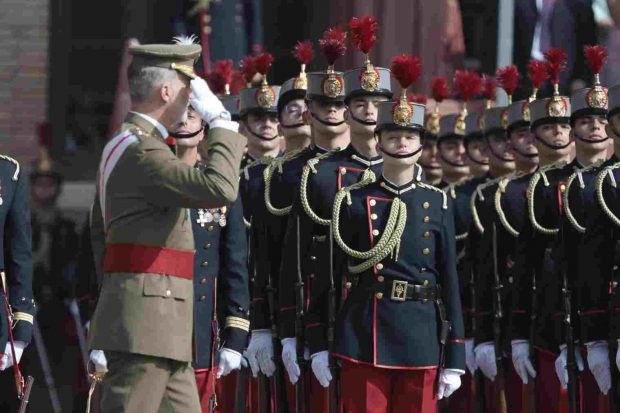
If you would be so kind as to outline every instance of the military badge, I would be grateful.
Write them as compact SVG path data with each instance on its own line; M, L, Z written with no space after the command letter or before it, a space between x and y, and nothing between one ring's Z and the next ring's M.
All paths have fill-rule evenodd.
M266 109L272 107L275 101L275 94L272 87L268 85L264 84L257 90L256 95L256 100L259 106Z
M522 108L522 117L524 121L529 122L530 122L531 117L530 114L529 102L526 101L523 105Z
M362 89L369 92L374 91L377 89L380 79L380 73L370 64L366 66L366 68L360 75L360 82Z
M607 90L600 86L595 86L594 88L590 89L586 96L586 101L587 105L591 108L602 109L608 109L608 97Z
M402 126L406 126L410 124L412 113L413 115L413 108L406 99L401 99L397 105L394 105L393 112L393 120L396 125Z
M342 94L344 85L344 82L341 76L340 76L335 73L330 73L326 76L325 76L322 84L322 88L323 92L327 97L331 98L335 98Z
M434 113L430 114L427 120L426 125L426 129L431 133L435 135L438 135L440 130L440 114L437 112L432 112Z
M454 129L454 133L457 135L461 135L461 136L465 135L466 125L465 119L465 115L466 114L462 113L455 118Z
M509 125L508 112L507 110L503 110L501 114L501 125L503 129L507 129Z
M549 117L565 117L567 113L567 103L565 99L561 96L556 95L549 100L547 104L547 113Z

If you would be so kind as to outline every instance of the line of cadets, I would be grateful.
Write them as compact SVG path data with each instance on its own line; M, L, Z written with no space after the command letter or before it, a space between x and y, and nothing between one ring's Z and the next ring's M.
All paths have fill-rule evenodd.
M221 411L232 411L233 399L222 395L237 394L252 411L329 411L334 395L345 411L435 411L438 396L458 390L462 373L464 385L440 407L446 411L501 411L504 392L508 411L568 411L565 291L570 291L581 404L589 411L612 409L618 371L614 362L618 335L614 272L619 206L616 195L620 145L620 87L607 91L597 80L605 53L600 46L588 48L585 54L595 73L595 83L567 98L559 94L556 81L565 59L561 50L549 50L546 62L533 61L527 69L533 89L530 99L492 108L495 83L472 72L458 71L453 81L464 103L460 114L440 114L437 105L449 95L447 78L437 78L433 83L434 112L424 115L425 105L392 98L390 70L374 66L367 57L372 44L364 33L371 26L371 38L376 38L376 20L368 17L351 20L352 43L367 56L364 66L341 74L332 65L345 51L343 32L329 28L319 43L329 65L325 71L306 73L305 67L312 59L312 45L300 42L295 51L303 69L280 87L268 84L269 55L243 59L243 74L248 83L260 72L261 83L221 97L248 137L248 151L241 168L240 196L249 247L248 268L251 303L237 307L250 321L251 334L245 354L254 379L240 373L230 376L219 391ZM394 154L381 145L381 137L398 134L424 137L422 150ZM401 84L403 95L419 75L418 59L394 59L392 73ZM411 165L412 181L400 186L382 175L382 165L421 157ZM515 67L498 70L497 79L510 97L521 82ZM198 266L208 267L199 233L215 229L194 218ZM484 92L488 107L481 112L467 113L467 101ZM554 96L539 99L536 92L550 74ZM195 362L195 368L211 368L210 356ZM498 314L496 292L501 296L502 314ZM197 286L197 306L203 301ZM341 388L332 386L340 378Z

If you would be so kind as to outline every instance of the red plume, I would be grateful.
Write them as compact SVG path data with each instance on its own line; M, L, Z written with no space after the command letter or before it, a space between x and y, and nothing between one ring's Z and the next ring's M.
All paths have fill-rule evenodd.
M297 60L302 64L309 64L314 58L314 49L311 41L307 40L302 42L298 41L294 49L294 55Z
M262 53L262 54L256 57L255 60L256 69L261 75L266 76L273 62L273 56L269 53Z
M214 70L206 75L205 79L210 89L213 93L217 95L225 93L225 86L226 82L222 75L218 72Z
M518 85L521 76L516 66L512 65L497 70L496 77L501 88L503 88L509 96L513 95Z
M230 93L233 95L237 95L241 89L245 87L247 82L245 80L241 71L237 70L234 70L232 75L232 79L230 85Z
M428 98L425 94L419 93L413 93L409 95L409 101L425 105L427 104Z
M595 45L593 46L584 46L584 54L588 62L589 67L590 67L594 74L600 74L601 71L608 57L607 51L604 46L600 45Z
M351 37L351 41L353 45L365 54L368 54L374 45L377 38L378 27L379 27L377 20L371 16L364 16L360 18L354 17L349 22Z
M532 59L528 64L527 68L528 76L531 82L534 89L539 89L542 84L548 79L549 75L545 64L543 61L537 60Z
M392 74L398 81L403 89L407 88L415 82L420 77L422 68L421 61L418 56L408 55L400 55L394 57L391 64L391 70Z
M251 83L253 79L257 72L256 64L254 56L248 55L241 59L239 66L244 80L247 83Z
M318 41L322 52L330 66L334 64L336 60L344 55L346 51L345 38L346 40L346 33L339 28L335 27L326 30L323 35L323 38Z
M487 100L495 100L496 96L497 81L492 77L487 75L483 75L482 79L483 83L483 89L484 95Z
M233 70L233 61L229 59L224 60L219 60L215 62L214 68L214 72L219 74L222 78L225 84L229 84L232 82Z
M563 49L559 48L554 48L547 50L544 54L546 61L546 66L550 76L552 84L559 84L559 76L562 71L566 68L567 54Z
M482 92L482 77L477 73L472 71L466 70L457 70L454 76L454 80L455 86L463 101L466 102L475 96Z
M435 77L432 82L432 88L431 88L433 99L438 103L448 98L450 93L449 80L447 77Z

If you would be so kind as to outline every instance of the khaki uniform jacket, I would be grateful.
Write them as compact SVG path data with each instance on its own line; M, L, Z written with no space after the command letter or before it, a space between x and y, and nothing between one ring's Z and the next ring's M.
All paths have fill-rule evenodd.
M91 322L89 344L92 349L135 353L190 362L192 358L193 280L164 274L104 271L104 260L106 249L115 244L163 247L173 251L185 252L184 259L190 259L189 266L193 268L194 239L187 208L215 208L235 201L238 191L238 172L246 141L241 135L223 128L211 129L206 140L209 164L204 172L185 164L174 155L155 126L139 116L130 114L120 131L130 131L139 139L125 150L108 178L105 193L106 229L103 222L99 199L99 185L91 216L91 239L101 288L98 302ZM126 261L133 263L146 258L135 256Z

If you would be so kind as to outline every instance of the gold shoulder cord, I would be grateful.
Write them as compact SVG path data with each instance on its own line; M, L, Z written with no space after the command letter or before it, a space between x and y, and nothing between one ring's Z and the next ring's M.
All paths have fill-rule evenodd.
M271 214L278 216L284 216L289 214L293 206L289 206L282 208L276 208L271 201L271 188L270 188L273 175L277 169L281 175L283 171L283 164L288 161L300 155L303 150L299 150L278 158L275 158L265 169L263 173L265 185L264 194L265 203L268 210Z
M608 206L604 198L603 187L603 183L607 175L611 176L610 177L612 187L616 188L617 186L615 179L613 176L612 170L620 167L620 162L609 166L605 168L598 174L596 184L596 188L598 200L600 205L602 209L608 217L616 226L620 226L620 220L611 210Z
M501 203L501 197L505 192L508 185L511 179L504 178L498 183L498 187L495 193L494 200L494 205L499 218L501 223L504 227L508 233L510 233L514 238L518 237L519 233L509 222L502 208Z
M545 186L549 187L549 182L545 174L545 172L558 166L560 164L553 164L546 167L541 168L531 177L528 187L528 195L527 199L528 207L528 214L533 227L538 231L546 235L553 235L557 234L559 230L557 228L553 229L543 227L537 220L535 214L535 190L540 179L542 178Z
M320 225L327 226L332 222L328 219L324 219L314 212L308 200L307 191L308 180L311 172L315 175L317 173L316 166L321 160L326 158L331 155L339 149L334 149L309 160L303 169L300 184L300 200L306 214L316 223ZM367 170L372 174L373 182L375 177L371 170Z
M12 163L15 164L16 168L16 169L12 178L13 181L17 181L19 177L20 169L20 165L18 161L8 156L4 155L0 155L0 159L3 159Z
M449 184L449 185L443 188L442 192L447 193L445 194L449 193L452 199L456 200L457 196L456 192L456 188L457 184ZM455 235L455 239L456 241L460 241L466 239L468 236L468 232L464 232L464 233Z
M349 271L354 274L360 273L372 267L390 254L397 260L400 247L400 241L405 227L407 216L406 205L398 198L394 198L386 226L380 239L374 247L367 251L363 252L352 249L345 243L340 234L339 225L340 214L342 203L346 199L348 205L352 204L350 192L354 190L365 187L373 182L371 179L366 179L348 187L341 189L337 194L334 201L333 215L332 222L334 238L342 250L350 256L358 259L367 260L357 265L349 267Z
M417 187L419 187L431 190L439 193L442 194L442 209L447 210L448 208L447 198L447 194L442 190L434 186L421 182L420 182L416 184L419 186Z
M585 189L585 185L583 181L583 173L591 170L598 167L602 164L602 160L594 163L586 167L576 170L569 178L566 185L566 189L562 196L564 206L564 210L567 218L576 231L581 233L585 233L586 229L584 226L580 225L574 216L570 208L569 197L569 191L574 180L577 178L579 179L579 185L581 189Z
M268 156L264 156L260 158L253 161L244 167L242 171L243 176L246 181L248 181L250 177L249 174L249 168L253 167L253 166L261 164L265 165L269 165L275 158ZM243 221L246 229L251 229L251 223L243 215Z

